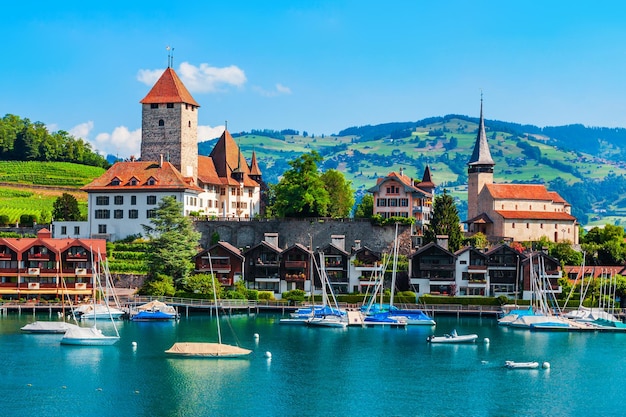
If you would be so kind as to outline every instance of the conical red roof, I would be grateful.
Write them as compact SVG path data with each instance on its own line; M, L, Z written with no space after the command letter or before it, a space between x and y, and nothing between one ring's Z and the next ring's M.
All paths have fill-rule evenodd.
M164 103L187 103L199 107L199 105L193 98L173 69L168 67L146 96L139 102L143 104Z

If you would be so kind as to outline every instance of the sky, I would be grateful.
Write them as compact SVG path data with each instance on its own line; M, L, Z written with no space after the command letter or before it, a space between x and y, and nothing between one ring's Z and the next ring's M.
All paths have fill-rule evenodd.
M141 101L166 67L171 54L174 69L199 105L199 141L220 136L226 124L231 133L261 129L292 129L317 135L337 133L347 127L409 121L450 114L478 117L483 93L485 118L541 126L556 126L578 123L588 126L626 127L626 1L441 0L291 0L253 1L233 0L185 2L165 1L27 1L6 3L0 15L0 36L4 39L0 63L0 117L11 114L47 125L50 131L64 130L91 143L98 152L125 158L139 155L141 135Z

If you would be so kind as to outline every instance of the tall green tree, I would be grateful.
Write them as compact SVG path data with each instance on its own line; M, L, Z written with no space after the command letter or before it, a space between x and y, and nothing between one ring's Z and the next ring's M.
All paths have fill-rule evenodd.
M367 194L362 197L361 202L357 206L354 217L357 218L371 218L373 215L374 199L371 194Z
M148 279L155 278L160 274L173 278L176 288L181 288L194 268L192 257L196 255L200 234L193 229L192 221L187 217L183 215L183 205L173 197L167 195L160 202L155 211L155 217L151 219L152 225L142 225L146 233L150 238L149 249L147 253Z
M329 169L320 176L330 197L330 202L328 210L328 216L335 218L346 218L350 216L350 213L354 205L354 191L351 185L351 181L347 181L343 173L334 169Z
M81 215L78 202L76 198L72 195L68 193L64 193L53 202L53 210L52 215L54 220L63 221L77 221L81 220Z
M271 188L272 202L269 209L272 214L278 217L324 217L328 215L328 208L330 204L330 197L318 172L318 164L324 159L315 150L310 153L304 154L289 163L291 169L287 170L279 182Z
M448 235L448 249L453 252L460 248L463 240L458 212L453 197L444 190L443 194L435 197L433 205L433 213L431 218L429 227L425 230L425 242L435 242L438 235Z

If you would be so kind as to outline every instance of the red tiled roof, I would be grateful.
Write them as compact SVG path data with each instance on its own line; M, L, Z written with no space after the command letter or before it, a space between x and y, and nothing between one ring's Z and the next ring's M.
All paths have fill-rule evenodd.
M597 266L588 266L584 267L584 277L592 276L597 279L603 275L614 275L618 274L623 275L626 268L625 266L604 266L601 265ZM582 266L564 266L564 271L567 273L570 280L574 280L580 273L583 268Z
M239 185L238 181L232 177L232 173L237 170L243 173L243 182L244 186L251 187L259 186L257 182L249 178L250 170L245 159L236 143L229 132L226 129L211 152L210 156L213 162L216 174L220 179L220 183L231 185Z
M169 190L192 189L196 191L203 191L201 189L182 176L178 170L169 162L164 162L160 167L159 163L150 161L134 161L130 162L117 162L102 175L85 186L80 189L84 191L93 191L119 189L120 190L135 190L140 189L144 190L148 187L157 190ZM148 180L153 177L156 181L155 185L148 185ZM130 181L134 178L137 182L136 185L131 185ZM113 180L120 180L119 185L113 185Z
M256 158L256 154L253 150L252 158L250 166L250 175L260 176L261 174L261 172L258 166L257 160Z
M506 219L542 220L569 221L575 221L575 217L569 214L564 212L530 211L516 210L512 211L502 210L497 210L494 212Z
M494 199L508 199L531 200L553 201L554 197L551 192L548 191L544 185L536 184L485 184L485 186Z
M176 103L187 103L199 107L199 105L193 98L176 73L172 68L167 68L149 92L140 102L141 104Z

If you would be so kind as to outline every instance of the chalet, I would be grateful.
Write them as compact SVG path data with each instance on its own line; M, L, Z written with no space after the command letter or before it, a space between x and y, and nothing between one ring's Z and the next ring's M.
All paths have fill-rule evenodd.
M195 273L214 273L216 278L223 287L231 287L239 281L243 281L244 257L239 249L227 242L221 241L200 252L194 257Z
M368 292L371 293L377 283L377 281L384 272L381 255L364 246L363 248L359 246L352 252L350 260L350 268L348 273L350 285L349 286L353 292L362 293Z
M479 296L483 296L488 293L488 278L487 255L482 251L472 247L464 247L455 252L456 260L456 269L455 273L456 291L456 295Z
M53 239L48 229L41 229L38 233L36 238L0 238L0 297L12 299L29 298L62 299L68 296L80 297L90 296L93 290L92 277L95 270L100 272L100 259L106 259L106 241L99 239Z
M349 278L348 274L350 255L345 249L345 236L341 235L331 235L331 242L321 249L323 256L323 262L320 266L320 271L325 274L328 279L328 283L335 294L349 293ZM322 288L320 282L318 288Z
M455 273L456 259L455 254L451 253L447 248L434 242L431 242L420 248L409 256L409 269L410 283L411 287L416 289L418 294L448 295L456 293L456 282Z
M263 241L252 247L244 252L245 261L244 276L249 288L264 291L270 291L276 293L280 293L281 276L280 271L282 250L278 245L278 233L266 233Z

